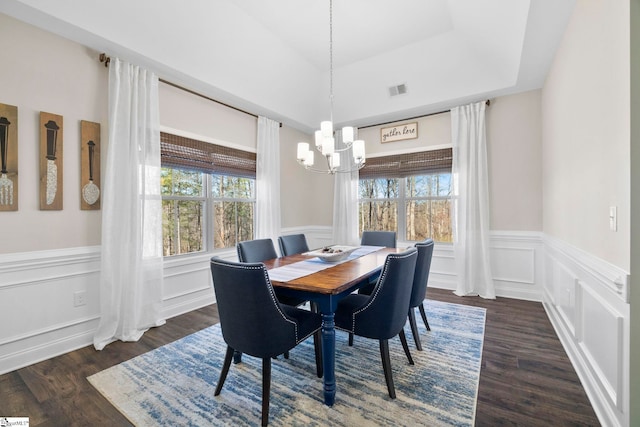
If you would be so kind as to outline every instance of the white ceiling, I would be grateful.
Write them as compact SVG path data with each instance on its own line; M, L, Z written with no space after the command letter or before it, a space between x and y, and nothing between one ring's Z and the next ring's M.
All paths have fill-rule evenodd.
M32 0L2 0L0 11L113 56L117 56L152 69L162 78L250 112L267 116L309 133L329 115L329 0ZM348 123L361 126L439 111L460 104L541 87L576 0L333 0L334 120L340 124ZM404 95L390 97L388 87L405 83L409 91Z

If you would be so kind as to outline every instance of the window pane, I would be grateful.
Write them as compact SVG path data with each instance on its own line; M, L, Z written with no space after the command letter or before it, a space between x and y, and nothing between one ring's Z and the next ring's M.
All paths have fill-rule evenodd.
M432 183L433 179L430 175L428 176L413 176L405 178L406 182L406 197L412 198L413 197L429 197L432 193Z
M161 195L177 195L195 197L200 197L203 193L203 174L199 172L188 171L169 168L161 168Z
M413 241L418 241L423 240L431 236L431 228L429 211L430 205L430 201L420 200L422 201L408 201L406 204L406 240Z
M453 240L452 235L450 213L450 208L451 204L449 199L444 200L433 200L431 203L431 220L432 230L431 237L434 241L443 242L452 242Z
M361 234L363 230L386 231L397 231L397 201L366 201L359 204L359 230Z
M359 180L359 197L362 199L391 198L397 198L399 193L399 179L395 179L378 178L376 179Z
M449 173L418 176L413 176L405 178L406 182L406 198L421 197L449 197L451 193L451 174Z
M427 238L431 238L435 241L442 242L452 242L452 237L450 217L450 200L412 200L406 202L406 239L410 241L419 241Z
M231 202L219 201L214 203L214 248L225 248L234 247L240 241L253 239L254 209L254 202Z
M247 178L235 177L219 175L212 175L212 196L215 198L239 198L254 199L254 184L255 180Z
M177 217L174 209L175 201L167 200L162 200L163 214L163 240L164 256L176 255L177 251L177 247L178 243L175 239L175 232L177 228Z
M203 231L202 226L204 205L202 201L189 201L163 200L163 232L164 254L165 256L196 252L203 250Z
M447 173L443 174L436 175L437 177L436 187L434 191L434 195L441 197L451 197L451 173Z

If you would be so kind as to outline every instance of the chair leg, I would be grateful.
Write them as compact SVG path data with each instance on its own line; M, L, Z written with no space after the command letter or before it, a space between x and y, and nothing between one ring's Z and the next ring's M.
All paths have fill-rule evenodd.
M380 350L385 378L388 390L389 395L392 399L396 398L395 390L393 382L389 351L388 340L380 340Z
M271 372L271 359L268 357L262 359L262 422L262 426L268 426L269 412L270 386Z
M354 335L353 333L349 333L348 342L348 344L349 346L353 346L354 339Z
M430 331L431 330L427 320L427 318L423 304L422 302L419 307L419 310L421 314L423 320L428 331Z
M286 351L284 354L284 358L287 359L289 359L289 351Z
M242 359L242 352L236 351L234 351L233 358L234 365L235 364L241 363Z
M403 348L408 359L408 361L410 365L414 365L415 364L410 353L410 351L407 343L406 336L404 332L404 330L401 330L399 334L400 340L402 344Z
M323 369L322 346L322 341L321 328L314 335L313 339L314 341L314 346L317 374L318 378L323 378Z
M223 365L219 380L215 391L214 396L219 395L221 391L229 370L231 364L232 358L234 355L234 349L227 345L227 348Z
M408 313L410 326L416 347L418 351L422 351L422 348L418 331L415 317L415 313L413 308L410 308Z

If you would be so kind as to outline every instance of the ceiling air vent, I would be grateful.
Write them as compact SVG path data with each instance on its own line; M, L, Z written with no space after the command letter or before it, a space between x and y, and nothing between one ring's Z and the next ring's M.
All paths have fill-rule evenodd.
M390 96L395 96L405 94L407 93L407 88L405 83L398 85L389 87L389 92Z

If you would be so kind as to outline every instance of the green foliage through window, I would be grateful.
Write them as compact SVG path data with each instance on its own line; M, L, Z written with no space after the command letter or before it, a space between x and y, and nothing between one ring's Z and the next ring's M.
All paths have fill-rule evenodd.
M420 241L430 237L439 242L452 242L452 236L450 216L451 196L451 173L435 173L434 174L410 176L405 178L382 178L360 179L359 184L359 229L360 233L364 230L397 231L399 238L409 241Z
M214 175L174 168L163 167L161 173L161 187L163 202L163 233L164 255L169 256L233 247L239 241L252 239L254 230L255 189L255 179L219 175Z

